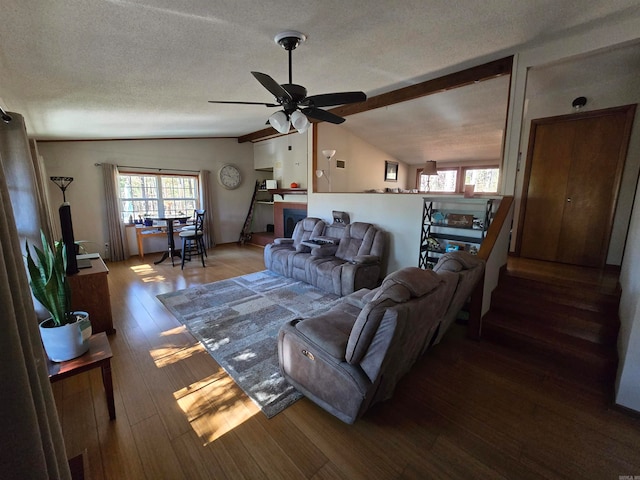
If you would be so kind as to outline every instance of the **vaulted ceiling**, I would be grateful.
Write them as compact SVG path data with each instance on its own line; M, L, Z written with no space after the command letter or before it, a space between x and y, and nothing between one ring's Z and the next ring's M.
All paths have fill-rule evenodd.
M212 0L0 0L0 107L23 114L29 134L38 139L165 138L184 137L238 137L264 128L267 117L276 110L263 107L211 104L206 100L227 100L273 102L272 96L251 76L250 71L265 72L281 83L287 82L287 53L272 40L281 30L294 29L308 34L308 40L293 52L293 80L315 94L337 91L361 90L371 96L510 54L522 48L588 28L595 23L615 22L627 15L639 15L637 0L509 0L444 2L435 0L353 0L349 1L279 0L269 2ZM436 106L449 121L462 117L473 102L450 98L445 106ZM407 115L400 109L388 109L389 120ZM437 129L438 117L431 115L429 128Z

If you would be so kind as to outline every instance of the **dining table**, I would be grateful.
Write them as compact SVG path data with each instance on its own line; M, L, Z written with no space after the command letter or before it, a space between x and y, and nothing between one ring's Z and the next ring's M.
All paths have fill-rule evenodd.
M181 223L186 223L186 221L189 217L187 214L182 216L171 216L157 217L152 220L157 221L165 221L167 227L168 247L160 259L154 262L155 265L162 263L168 258L170 258L173 266L175 266L173 259L175 257L181 257L181 253L180 249L176 250L174 239L174 222L177 221Z

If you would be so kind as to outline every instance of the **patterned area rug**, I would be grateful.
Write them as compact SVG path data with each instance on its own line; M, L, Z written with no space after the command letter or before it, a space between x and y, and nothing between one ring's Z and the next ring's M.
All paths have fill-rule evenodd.
M286 278L269 271L260 272L156 296L173 314L207 349L211 355L258 406L269 419L303 396L285 381L280 373L277 352L277 338L280 325L291 319L310 316L311 312L327 310L337 300L337 296L319 290L305 283Z

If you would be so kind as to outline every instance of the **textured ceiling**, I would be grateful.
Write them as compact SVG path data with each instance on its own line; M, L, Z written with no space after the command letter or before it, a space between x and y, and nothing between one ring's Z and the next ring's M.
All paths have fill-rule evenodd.
M0 0L0 106L24 114L29 134L37 139L72 139L239 136L262 129L269 114L275 110L259 106L218 105L206 103L209 99L272 102L271 96L249 73L253 70L267 73L283 84L287 79L287 53L273 42L274 35L285 29L297 29L308 35L308 40L293 52L293 81L306 86L310 94L361 89L370 96L512 53L521 45L531 45L592 26L640 14L637 0L494 0L490 2L423 0L371 0L329 1L308 0L259 2L244 0ZM445 109L449 119L464 117L451 102Z

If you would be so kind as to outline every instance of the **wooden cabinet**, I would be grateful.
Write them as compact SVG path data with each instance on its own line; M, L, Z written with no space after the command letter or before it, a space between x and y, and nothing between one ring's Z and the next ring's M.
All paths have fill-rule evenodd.
M92 268L82 269L76 274L68 277L72 295L71 304L73 310L80 310L88 312L92 327L92 333L106 332L108 334L116 333L113 324L109 288L107 276L109 271L102 259L98 257L91 260Z
M432 268L441 256L448 251L457 250L464 250L473 254L477 253L489 227L492 217L493 199L457 199L424 197L419 262L419 268Z

